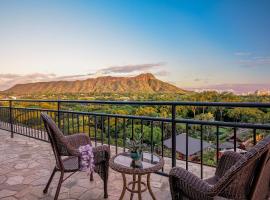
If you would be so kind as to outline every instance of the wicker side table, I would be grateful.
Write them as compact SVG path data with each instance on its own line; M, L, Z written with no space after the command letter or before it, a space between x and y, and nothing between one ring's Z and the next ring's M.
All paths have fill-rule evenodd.
M123 182L123 187L121 195L119 199L119 200L123 199L126 192L127 191L131 192L130 200L131 199L132 199L134 194L138 194L138 196L139 200L143 199L142 198L142 192L144 192L148 190L152 198L152 199L157 200L156 199L150 185L150 177L151 173L159 171L164 165L164 161L163 158L157 156L149 153L144 152L143 154L142 163L142 168L134 168L130 167L130 164L132 160L129 155L129 153L121 153L111 158L109 164L112 169L122 174ZM126 175L131 175L133 176L133 180L131 182L127 183ZM142 176L144 175L148 176L147 177L147 181L146 183L142 181ZM137 184L137 190L136 188L135 190L136 186ZM132 188L129 187L131 186Z

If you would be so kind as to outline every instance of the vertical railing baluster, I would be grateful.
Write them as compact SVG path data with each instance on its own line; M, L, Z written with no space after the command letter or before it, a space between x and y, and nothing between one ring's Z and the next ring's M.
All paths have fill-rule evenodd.
M17 109L16 108L17 114L17 127L16 131L17 133L21 133L21 114L19 110Z
M237 131L235 126L234 129L234 152L236 152L236 146L237 148L236 141L236 137Z
M17 125L18 121L17 116L17 109L12 109L14 110L13 113L13 120L14 128L14 132L17 133Z
M7 129L6 128L6 124L7 126L6 121L8 120L9 122L9 114L8 117L6 117L7 109L9 113L9 107L8 109L4 108L3 111L2 115L3 113L3 123L4 129L9 130Z
M109 148L110 150L110 136L111 138L110 133L110 118L108 115L107 120L107 135Z
M86 115L88 116L88 135L90 139L91 137L91 120L90 115Z
M27 111L25 110L22 112L24 113L23 117L24 117L23 121L23 125L24 133L22 134L27 135L28 135L27 128Z
M35 138L36 136L37 138L35 130L35 127L34 118L35 120L34 115L34 111L33 110L29 111L31 112L31 120L30 118L32 132Z
M253 143L255 146L257 142L256 135L256 129L253 129Z
M186 153L185 157L186 161L186 170L188 170L188 164L189 150L189 141L188 143L189 135L189 125L187 122L186 127Z
M10 108L6 108L8 109L4 109L4 126L7 131L10 131Z
M82 121L83 133L85 132L85 123L84 120L85 122L85 117L83 113L82 117Z
M175 123L176 115L176 106L174 105L172 105L172 111L171 109L172 115L172 120L171 118L172 128L172 153L171 151L172 155L172 167L175 167L176 165L176 121Z
M46 139L47 140L48 140L47 135L46 131L45 133L43 126L44 128L42 118L41 119L40 114L39 116L40 129L42 136L42 138ZM41 115L41 112L40 113ZM56 117L56 114L55 115Z
M28 116L27 112L28 113L26 109L24 112L24 122L23 120L24 124L23 122L24 128L24 135L26 135L30 136L27 130L27 114Z
M29 125L28 126L30 130L32 137L36 137L34 135L33 127L31 126L33 125L32 120L32 112L33 111L29 110Z
M32 136L33 138L32 132L30 126L30 122L31 124L30 119L31 115L30 117L30 112L31 111L27 110L27 119L28 117L27 121L27 125L26 123L27 130L31 138Z
M94 129L94 136L95 134L94 138L95 142L95 146L97 146L97 117L95 114L94 119L95 126Z
M200 130L200 149L201 151L200 152L201 156L200 154L201 158L200 168L201 170L200 169L201 172L201 179L203 179L203 125L201 125Z
M15 133L19 133L18 130L19 119L18 110L16 109L14 109L14 113L15 111L14 115L15 117L14 116L16 123L15 121L14 130Z
M64 112L63 111L61 117L62 115L62 131L65 136L66 134L65 125L66 117L66 113Z
M126 120L127 119L123 118L123 141L124 149L124 153L126 150Z
M20 133L23 134L24 130L23 126L24 112L19 109L18 109L20 112Z
M35 120L34 122L35 119L34 112L35 111L31 110L31 118L30 122L31 120L31 125L33 136L36 137L35 124Z
M101 143L103 146L104 142L104 116L101 116Z
M38 125L37 121L38 117L37 114L37 110L35 110L33 111L34 119L34 127L35 133L39 139L41 139L38 131Z
M8 129L9 131L9 119L10 117L9 112L9 108L7 108L6 110L5 108L4 116L5 122L4 120L5 124L4 122L7 131Z
M1 116L3 120L3 122L1 122L1 127L2 125L5 130L5 109L4 107L1 111Z
M74 113L72 113L72 134L76 133L75 132L74 123Z
M116 116L115 118L115 141L116 155L118 152L118 141L117 143L118 131L117 133L118 130L117 126L118 122L117 124L118 120Z
M216 166L218 164L219 160L219 126L216 126L217 130L216 133L217 131L216 140Z
M22 123L23 119L23 115L21 111L22 110L17 109L19 114L18 120L19 119L18 127L18 131L21 135L23 132L23 128Z
M151 151L151 153L152 155L154 151L153 144L153 121L151 121L151 137L150 135L151 139L151 149L150 147Z
M1 118L0 123L0 127L2 130L2 125L3 121L2 112L3 108L0 108L0 120Z
M67 132L69 136L70 134L70 113L67 113L67 130L68 128Z
M77 116L77 133L80 133L80 123L79 119L80 117L78 113Z
M132 136L131 138L133 141L134 137L134 120L132 118Z
M140 131L141 129L141 144L143 144L144 137L143 124L143 120L140 121L141 126Z
M161 153L163 159L164 156L164 123L162 120L161 125ZM162 167L162 172L164 172L164 167Z
M31 125L31 119L30 121L31 115L30 110L27 110L27 118L28 116L27 125L27 129L30 136L31 137L33 137L32 131L30 127Z
M57 100L57 111L58 123L58 127L61 128L61 122L60 113L61 105L59 100Z
M3 111L2 111L2 117L3 117L3 127L4 127L4 129L6 129L6 111L7 109L6 108L3 108ZM9 108L8 109L9 109Z

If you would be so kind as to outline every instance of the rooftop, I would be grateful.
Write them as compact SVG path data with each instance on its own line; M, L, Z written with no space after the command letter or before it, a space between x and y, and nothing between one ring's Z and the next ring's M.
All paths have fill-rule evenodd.
M201 151L201 140L188 136L188 156L194 155L195 154ZM176 137L176 151L181 153L184 155L186 155L186 134L184 133L180 134L179 133ZM168 148L172 148L172 138L170 138L164 141L164 145L168 147ZM210 144L205 141L203 141L202 145L202 149L205 149L211 146L211 144Z

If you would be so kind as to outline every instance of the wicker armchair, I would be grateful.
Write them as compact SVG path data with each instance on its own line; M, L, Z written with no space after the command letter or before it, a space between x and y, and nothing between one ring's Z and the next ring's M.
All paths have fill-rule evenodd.
M91 144L90 138L83 134L76 134L69 136L64 136L60 129L57 126L53 120L45 113L41 113L41 116L44 122L45 127L47 131L48 135L54 154L56 161L56 165L43 192L47 193L50 184L56 172L60 170L60 177L56 191L54 199L58 199L59 194L62 183L69 177L76 172L78 172L80 168L80 154L78 150L79 146L88 144L92 145ZM104 183L104 198L108 198L107 188L108 176L110 153L109 147L104 145L93 148L95 169L94 170L100 176ZM64 179L64 173L72 173L71 175ZM93 179L93 174L90 175L90 181L94 180Z
M256 145L245 154L243 155L233 152L225 152L218 164L216 171L215 176L206 180L202 180L188 171L178 167L173 168L170 172L169 177L172 200L188 199L197 200L204 200L217 199L221 198L241 200L247 199L258 200L263 200L267 199L269 189L270 171L270 161L269 163L270 155L270 137L267 137Z

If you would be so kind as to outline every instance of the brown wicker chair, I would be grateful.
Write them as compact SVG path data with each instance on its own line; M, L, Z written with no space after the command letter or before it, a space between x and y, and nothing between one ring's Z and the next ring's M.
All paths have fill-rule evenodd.
M56 172L60 170L60 177L54 199L58 199L59 194L60 190L62 184L68 177L64 179L64 173L72 173L70 176L75 173L79 171L80 167L80 155L78 149L80 145L91 144L90 138L84 134L76 134L69 136L64 136L60 129L57 126L53 120L45 113L41 113L41 116L44 122L45 127L47 131L48 135L54 154L56 161L56 165L53 171L43 192L47 193L50 184ZM93 148L95 168L94 171L99 174L104 183L104 198L108 197L107 189L108 173L109 167L110 151L108 147L103 145ZM93 174L91 174L90 179L92 182L93 178Z
M202 180L188 171L178 167L173 168L170 172L169 177L171 193L173 200L187 199L198 200L219 199L219 197L230 199L242 200L246 199L259 200L264 200L268 197L270 174L270 137L266 137L256 145L243 155L233 152L227 152L221 157L216 170L215 176L206 180Z

